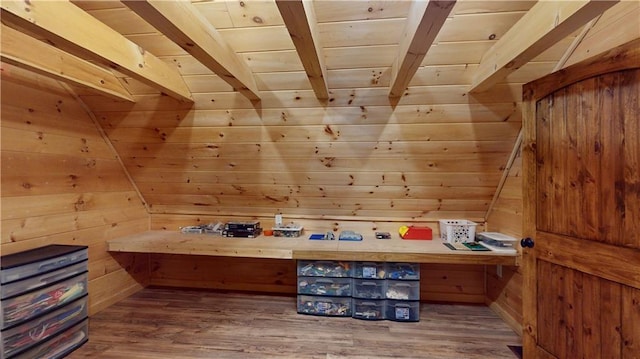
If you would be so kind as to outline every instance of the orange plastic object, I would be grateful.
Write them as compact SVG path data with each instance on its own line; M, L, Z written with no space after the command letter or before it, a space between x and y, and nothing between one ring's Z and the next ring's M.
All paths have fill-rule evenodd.
M404 239L427 240L432 240L432 229L426 226L422 227L414 226L401 226L399 230L400 237Z
M273 236L274 233L273 230L269 230L265 229L263 232L264 235L267 236Z

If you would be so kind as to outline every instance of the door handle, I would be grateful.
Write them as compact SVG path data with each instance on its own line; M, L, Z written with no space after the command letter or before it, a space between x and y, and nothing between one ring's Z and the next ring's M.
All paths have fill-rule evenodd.
M533 248L535 244L534 240L531 238L528 237L526 238L521 239L520 243L523 248Z

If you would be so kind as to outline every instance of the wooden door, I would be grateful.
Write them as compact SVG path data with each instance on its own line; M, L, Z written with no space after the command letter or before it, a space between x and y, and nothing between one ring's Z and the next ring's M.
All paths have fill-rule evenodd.
M640 38L621 47L526 85L524 89L525 132L524 155L524 234L533 240L533 248L523 248L524 291L523 296L523 336L525 358L640 358L640 50Z

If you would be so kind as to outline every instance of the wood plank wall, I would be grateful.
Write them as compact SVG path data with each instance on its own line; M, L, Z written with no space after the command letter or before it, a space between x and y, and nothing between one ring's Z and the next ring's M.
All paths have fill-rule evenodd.
M522 332L522 286L523 280L521 267L501 266L502 275L499 275L497 266L487 266L486 276L487 284L487 304L507 322L518 333ZM522 161L521 152L519 151L509 172L503 188L487 220L487 230L504 233L519 239L522 235L523 196L522 189Z
M147 255L111 254L106 251L106 240L143 231L148 229L149 217L140 199L123 170L112 149L103 138L98 128L83 106L59 83L21 70L2 63L1 132L1 241L0 252L4 255L48 244L73 244L89 246L89 291L90 313L96 312L137 291L145 285L149 259Z
M150 285L169 286L283 293L292 294L296 293L296 262L289 260L276 260L172 255L152 254L151 259ZM425 301L446 302L485 303L485 266L478 265L421 264L421 299ZM343 230L352 230L364 233L377 230L388 231L393 235L397 235L399 224L391 222L343 221L317 220L295 220L305 227L305 234L332 231L338 233ZM182 226L230 220L235 218L227 217L151 214L151 230L177 230ZM256 217L264 228L271 228L273 224L273 217ZM434 229L434 239L439 236L437 222L422 222ZM308 240L304 237L299 240ZM285 217L285 222L290 221Z
M640 37L640 26L638 26L638 20L640 17L640 1L621 1L601 16L575 50L573 54L568 60L565 67L576 63L623 44Z

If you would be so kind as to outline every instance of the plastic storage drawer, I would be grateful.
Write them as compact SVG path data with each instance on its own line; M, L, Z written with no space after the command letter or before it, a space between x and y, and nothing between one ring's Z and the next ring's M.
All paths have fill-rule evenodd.
M386 279L409 280L420 280L420 263L401 263L389 262L387 265Z
M350 297L352 294L352 278L337 278L315 277L298 277L298 294L333 296L345 296Z
M387 280L385 292L385 299L404 300L420 300L420 282L418 281Z
M386 274L386 262L355 262L354 267L354 278L384 279Z
M10 359L59 359L64 357L85 343L88 339L88 319L85 319L84 321L52 337L31 349L21 353Z
M49 286L17 296L1 300L2 314L0 325L3 329L43 314L53 310L87 294L87 272L62 281L57 282Z
M353 267L352 262L332 261L319 261L299 260L297 263L297 275L300 276L326 277L347 278L352 277Z
M25 350L70 327L86 318L88 314L87 307L88 296L84 297L73 302L50 313L15 327L2 331L2 346L3 358L7 358L17 353Z
M330 297L316 296L298 295L297 300L297 312L301 314L306 314L323 316L352 317L352 297Z
M49 272L18 281L10 282L12 283L5 284L0 287L0 298L2 299L33 290L49 285L60 280L68 278L84 272L87 270L87 260Z
M419 321L419 301L406 301L386 300L386 319L396 321L416 322Z
M354 279L353 288L353 298L370 299L384 299L386 288L386 280L362 279Z
M361 299L353 298L353 312L352 317L357 319L374 320L382 320L386 319L385 300L373 300Z
M2 284L8 283L58 269L74 263L80 262L88 259L88 253L87 246L64 245L49 245L47 246L9 255L2 256L0 266L1 271L0 280Z

